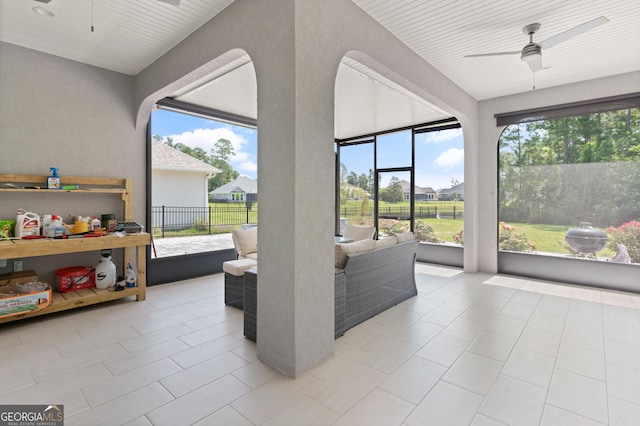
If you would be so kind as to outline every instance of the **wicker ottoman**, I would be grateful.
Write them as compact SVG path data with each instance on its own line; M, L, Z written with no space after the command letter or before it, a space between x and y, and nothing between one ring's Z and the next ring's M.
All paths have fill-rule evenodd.
M223 270L225 273L225 304L231 306L241 309L243 309L243 300L244 274L246 270L256 266L257 262L251 259L240 259L238 260L223 262Z

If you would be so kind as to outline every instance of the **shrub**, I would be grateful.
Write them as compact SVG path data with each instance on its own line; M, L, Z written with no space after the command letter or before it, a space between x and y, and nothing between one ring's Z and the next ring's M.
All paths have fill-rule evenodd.
M516 232L516 228L503 222L500 222L499 235L499 249L502 250L524 252L531 252L536 250L536 246L534 242L528 240L526 234Z
M460 245L464 245L464 230L459 230L453 237L453 242Z
M415 233L419 241L427 242L432 243L441 243L441 240L436 236L435 231L432 225L424 221L415 221Z
M636 221L632 221L630 222L624 223L618 227L614 227L610 226L607 230L608 238L608 247L615 250L618 243L624 244L625 245L633 263L640 263L640 222Z
M379 219L379 233L385 235L391 235L394 233L401 233L409 231L409 222L402 222L397 220L389 219Z

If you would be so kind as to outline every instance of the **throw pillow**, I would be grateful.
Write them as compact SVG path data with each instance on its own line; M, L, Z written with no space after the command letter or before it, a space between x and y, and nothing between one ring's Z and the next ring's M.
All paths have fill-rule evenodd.
M398 233L397 233L393 235L397 238L397 242L399 243L411 241L415 240L413 232L408 231L410 232Z
M392 246L396 244L397 240L395 236L391 235L377 240L375 242L375 249Z
M354 225L346 224L343 231L343 238L350 238L355 241L359 241L365 239L372 239L375 233L375 227L371 226L358 226Z
M365 239L356 242L350 243L341 243L335 244L335 267L340 268L344 268L347 260L347 255L369 251L375 249L375 241L372 239Z

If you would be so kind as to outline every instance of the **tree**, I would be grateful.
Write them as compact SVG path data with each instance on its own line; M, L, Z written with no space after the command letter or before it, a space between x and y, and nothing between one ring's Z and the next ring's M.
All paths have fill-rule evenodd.
M180 142L176 143L171 137L164 138L159 135L153 135L152 139L165 144L205 163L213 166L222 171L214 175L208 182L208 190L209 192L237 178L240 174L228 163L228 159L235 154L232 144L229 140L221 138L215 143L211 151L211 156L205 150L199 147L192 148Z
M212 158L215 160L221 160L227 162L231 156L236 155L232 143L228 139L222 138L216 141L211 151Z
M401 186L397 177L393 176L390 180L389 186L386 188L380 190L380 200L388 202L395 203L399 202L403 200L403 191Z
M222 171L213 177L214 178L209 179L209 191L218 188L240 176L238 172L232 168L228 161L231 156L235 155L235 152L231 142L227 139L221 138L214 145L211 151L212 165Z

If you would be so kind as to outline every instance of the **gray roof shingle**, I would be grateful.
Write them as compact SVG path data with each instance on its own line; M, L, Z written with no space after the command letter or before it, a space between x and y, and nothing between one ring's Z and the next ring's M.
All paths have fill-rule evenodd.
M165 144L154 140L152 143L152 169L192 171L215 174L222 171L206 163Z

